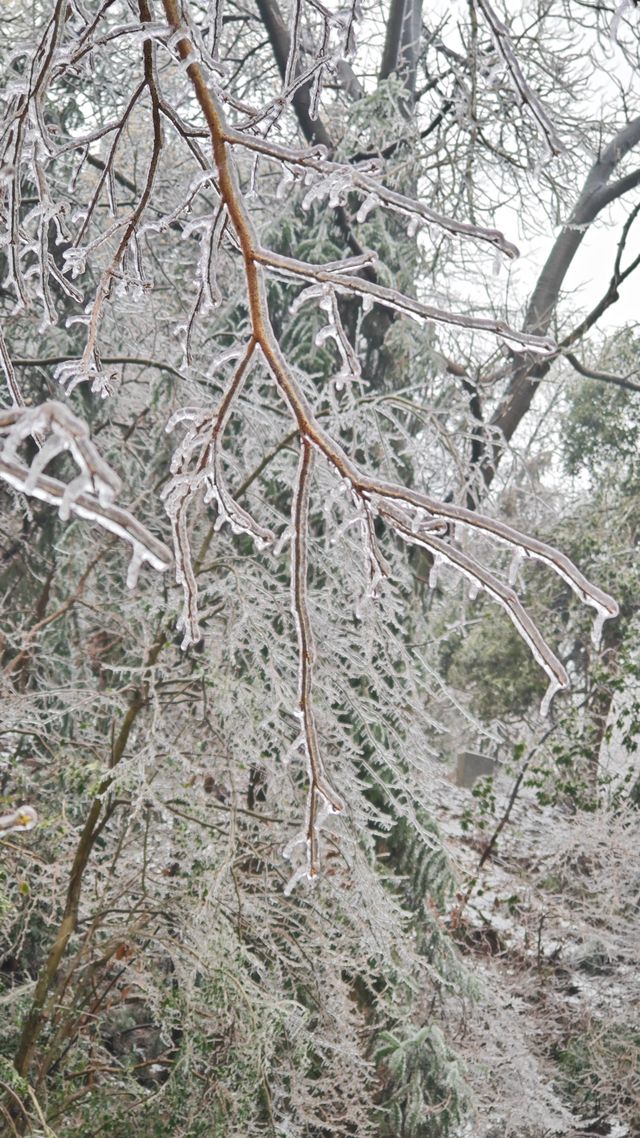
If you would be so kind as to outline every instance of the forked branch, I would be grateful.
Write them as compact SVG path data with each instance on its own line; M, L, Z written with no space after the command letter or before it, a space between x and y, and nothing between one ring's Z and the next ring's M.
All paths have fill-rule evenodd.
M594 635L598 637L604 620L617 614L616 601L592 584L559 551L502 523L454 504L442 503L400 485L377 479L364 472L321 425L280 348L269 314L264 269L310 282L312 288L362 298L365 302L385 304L420 319L442 319L468 327L479 328L542 354L554 350L546 337L518 333L497 322L444 313L355 275L351 264L312 265L263 249L242 194L234 166L232 148L246 140L227 127L221 104L207 83L184 27L177 0L162 0L179 57L186 70L209 129L220 194L242 253L253 343L259 347L296 424L301 450L293 507L292 591L300 670L298 696L309 775L306 839L308 852L307 874L316 875L318 864L318 810L324 802L335 811L343 805L325 778L312 705L312 686L314 651L307 592L307 559L310 482L314 450L320 452L339 477L350 486L355 507L367 520L367 537L375 541L371 521L377 516L404 540L421 545L485 591L504 608L549 678L550 686L542 708L545 713L555 692L568 686L567 673L520 602L516 592L453 543L442 539L443 523L454 523L510 547L518 558L533 558L552 568L596 613ZM236 376L223 400L209 448L215 447L241 378ZM269 154L270 143L255 145ZM214 480L220 474L213 459ZM226 510L228 520L234 525L234 517ZM247 144L253 147L255 140L247 136Z

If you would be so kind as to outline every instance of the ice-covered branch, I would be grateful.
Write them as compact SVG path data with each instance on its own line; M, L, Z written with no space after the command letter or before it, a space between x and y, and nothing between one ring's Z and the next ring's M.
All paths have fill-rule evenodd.
M6 436L2 452L3 458L9 462L18 461L17 450L27 437L47 436L38 453L32 461L25 489L28 493L51 460L63 452L70 452L80 471L77 477L67 484L59 515L66 521L75 496L83 491L95 492L101 504L112 502L121 489L120 479L102 458L89 436L88 427L63 404L50 400L34 408L0 410L0 433Z
M430 551L436 560L448 564L471 582L473 587L482 589L505 610L536 660L548 676L550 685L542 704L541 713L545 716L554 693L569 688L569 678L565 668L547 644L539 630L523 606L515 590L501 581L472 557L440 538L426 526L416 527L413 520L395 506L381 500L378 513L406 542L420 546Z
M367 214L373 208L384 206L409 218L452 236L474 240L491 245L512 260L520 256L517 248L500 230L475 225L440 213L418 199L411 198L387 187L364 169L349 164L330 161L321 147L302 150L291 147L225 126L224 136L227 143L254 151L283 164L284 176L289 182L293 178L287 167L292 167L318 174L318 180L312 184L305 199L308 205L315 198L324 196L329 197L331 204L337 204L351 192L358 192L363 196Z
M552 154L557 155L565 152L566 148L560 139L541 101L527 82L525 78L512 45L508 30L505 25L499 18L488 0L475 0L482 12L490 31L497 52L504 64L516 95L529 111L543 136Z
M226 484L222 467L221 440L233 406L241 391L258 341L252 336L243 354L232 348L225 359L241 358L215 412L194 408L182 408L171 417L165 429L170 432L181 423L189 424L186 434L174 454L171 467L172 477L162 494L172 527L176 566L176 581L183 586L184 604L180 627L184 629L183 648L201 639L197 613L197 582L193 567L187 524L189 506L199 492L203 491L205 504L215 501L217 507L216 530L227 522L234 533L248 533L260 549L273 540L273 534L254 520L250 515L232 496Z
M313 708L312 681L315 647L309 612L307 589L308 559L309 501L314 452L311 442L302 435L300 442L300 457L292 510L293 533L291 559L292 608L297 634L299 668L298 685L298 711L301 721L309 781L306 824L307 870L309 877L317 876L319 867L318 838L318 807L323 801L332 812L340 812L344 807L341 799L327 780L318 740Z
M442 536L446 523L454 522L509 547L519 556L540 560L565 580L584 602L596 608L595 634L599 633L604 620L618 613L615 601L592 583L559 551L504 524L454 504L441 503L417 491L375 478L363 471L320 424L278 342L271 320L264 269L310 283L314 296L361 296L365 308L376 302L422 320L438 320L458 326L485 331L532 351L548 355L556 349L554 343L544 336L516 332L500 322L445 312L352 274L355 263L314 265L263 249L240 188L233 157L233 146L245 141L229 132L220 102L208 84L183 28L181 12L175 0L163 0L166 15L174 32L177 54L185 67L210 133L219 191L242 254L253 341L260 350L298 429L301 451L293 505L292 586L300 665L299 701L310 780L307 828L310 874L317 872L317 807L321 799L337 810L342 804L325 780L312 705L312 672L314 651L307 596L307 556L310 483L313 451L321 453L340 478L350 487L356 508L365 512L367 538L375 543L373 520L377 515L405 540L423 545L490 594L505 609L551 681L543 707L545 712L554 692L568 685L567 673L522 606L516 592ZM222 423L239 384L235 379L223 401ZM193 435L204 442L204 420ZM374 571L382 569L374 553Z
M159 571L165 571L172 563L171 552L159 541L130 513L113 503L121 488L120 479L104 460L91 440L87 426L62 404L51 401L34 408L14 408L0 410L0 435L4 435L4 443L0 452L0 478L20 491L55 506L64 520L72 514L99 525L104 529L127 542L133 548L127 579L128 586L134 587L142 564L146 562ZM79 474L67 483L43 473L53 458L65 452L71 454L79 468ZM36 438L44 437L43 445L29 467L24 464L18 454L18 448L28 436Z
M482 317L477 317L467 313L456 313L423 303L398 291L364 279L341 273L335 266L316 265L279 254L269 250L259 249L254 252L254 259L275 273L288 279L300 279L332 286L337 291L344 295L353 295L361 297L366 310L376 303L418 320L435 322L489 333L505 341L541 355L552 355L557 349L555 341L548 337L521 332L511 328L505 322Z

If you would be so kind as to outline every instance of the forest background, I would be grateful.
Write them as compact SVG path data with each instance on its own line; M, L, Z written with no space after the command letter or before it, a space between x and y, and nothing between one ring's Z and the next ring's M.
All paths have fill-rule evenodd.
M1 655L0 768L0 1132L36 1138L255 1136L454 1138L630 1137L640 1129L638 738L639 343L632 298L638 289L640 15L635 5L556 0L328 5L321 0L5 0L2 12L0 360L5 381L0 412Z

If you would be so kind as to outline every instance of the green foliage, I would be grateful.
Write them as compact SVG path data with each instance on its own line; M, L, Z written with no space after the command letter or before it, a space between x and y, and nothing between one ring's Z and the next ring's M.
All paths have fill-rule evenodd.
M612 1116L625 1121L629 1128L629 1133L636 1133L640 1124L640 1034L635 1023L616 1022L615 1024L600 1025L594 1024L591 1029L571 1035L554 1053L559 1069L558 1087L571 1103L573 1109L582 1117L603 1119Z
M612 466L624 473L617 489L625 494L638 492L640 471L637 442L640 431L640 405L636 394L622 388L582 379L574 388L570 398L563 435L564 460L567 471L574 475L585 471L596 482L603 478L610 479ZM623 353L614 361L617 368L624 368Z
M488 605L480 603L475 610L479 617L463 633L449 637L443 648L442 655L448 681L456 688L466 693L473 710L486 722L498 719L512 719L520 716L541 700L545 690L545 679L526 646L508 621L500 617L495 618Z
M411 1024L394 1033L382 1032L378 1037L375 1054L377 1060L386 1068L385 1105L381 1115L380 1138L445 1138L462 1116L466 1103L466 1092L459 1065L448 1047L441 1029L435 1024L419 1027Z
M471 795L474 800L473 804L466 805L463 811L460 824L463 831L467 832L475 829L484 830L495 823L496 809L496 796L493 776L484 776L476 780L471 790Z

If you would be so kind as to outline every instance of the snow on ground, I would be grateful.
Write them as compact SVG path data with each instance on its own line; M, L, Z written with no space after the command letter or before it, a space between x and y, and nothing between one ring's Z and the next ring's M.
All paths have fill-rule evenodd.
M571 812L567 808L539 804L533 787L523 787L493 851L479 870L481 855L508 803L514 779L499 771L494 781L495 812L482 816L471 790L440 779L434 789L434 807L460 886L451 903L447 921L471 962L481 993L477 1012L465 1025L464 1049L482 1087L494 1086L501 1113L494 1116L500 1135L557 1134L570 1138L589 1132L619 1138L632 1135L628 1125L616 1118L592 1120L571 1116L558 1090L558 1068L554 1060L572 1038L633 1023L640 1033L640 939L638 921L640 890L640 826L636 812ZM473 1046L480 1044L483 1059L478 1066ZM521 1129L524 1110L528 1129Z

